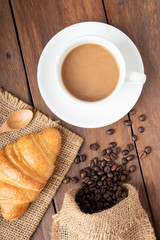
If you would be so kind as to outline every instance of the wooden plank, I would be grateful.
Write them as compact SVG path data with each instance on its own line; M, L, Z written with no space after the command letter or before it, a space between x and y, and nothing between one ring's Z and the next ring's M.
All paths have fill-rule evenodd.
M160 148L159 144L160 140L159 132L160 124L160 103L159 84L160 68L159 70L160 60L159 56L160 48L160 43L159 39L160 35L160 17L159 13L160 9L160 1L147 0L137 1L119 1L104 0L109 23L117 27L126 33L136 44L142 56L144 63L145 72L147 76L147 81L144 87L141 97L135 107L137 114L132 116L131 117L133 124L133 131L138 137L137 145L139 154L143 150L145 146L150 145L152 146L152 154L148 155L146 159L140 160L148 196L152 211L154 221L157 231L157 236L160 240L160 193L159 189L160 175L160 165L159 161L160 155ZM146 114L147 118L146 122L141 122L138 117L142 114ZM137 131L139 126L145 126L145 132L141 134Z
M100 0L82 0L78 1L68 0L66 6L66 1L62 0L58 1L33 1L29 0L27 1L13 0L12 3L22 49L32 95L35 106L43 112L52 117L55 116L46 107L40 95L37 85L36 78L36 74L38 59L42 50L49 39L61 29L71 24L81 21L99 21L104 22L106 21L102 3ZM62 123L68 128L84 137L85 141L81 149L80 153L86 153L89 161L95 154L95 152L90 152L89 147L90 143L97 141L101 145L101 149L108 145L109 141L116 140L122 148L126 147L127 143L131 142L131 133L130 128L123 126L123 119L111 126L97 129L88 129L78 128L65 123ZM137 170L132 178L132 183L140 189L141 200L145 208L149 213L148 205L143 184L143 182L137 159L135 159L133 163L137 165ZM74 185L70 184L66 185L62 184L57 193L54 199L57 211L60 210L63 200L64 193ZM68 174L73 176L77 174L88 162L77 165L73 164L69 173ZM106 133L106 129L113 126L116 130L115 135L108 137Z
M44 215L35 233L31 239L32 240L46 240L51 239L52 229L52 219L53 211L53 207L52 203L51 203L48 209Z
M9 1L1 0L0 3L0 34L1 32L0 42L0 86L12 93L26 102L32 105L31 97L28 86L25 73L18 43L15 29L11 11L9 4ZM38 236L37 239L49 239L49 232L51 232L51 223L52 225L51 217L54 212L53 205L51 204L44 217L45 221L41 223L36 232L35 236ZM47 237L45 238L40 238L40 235ZM32 238L36 240L36 237Z
M2 87L28 103L32 104L31 103L30 94L28 88L25 74L23 65L19 48L13 21L9 4L9 1L4 0L0 0L0 31L1 35L0 40L0 87Z

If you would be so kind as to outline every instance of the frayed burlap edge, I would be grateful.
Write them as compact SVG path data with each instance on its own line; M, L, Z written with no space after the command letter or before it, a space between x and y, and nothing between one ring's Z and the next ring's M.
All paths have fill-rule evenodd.
M156 240L155 235L152 227L148 217L145 211L142 207L139 200L138 193L134 187L128 184L124 185L128 190L129 193L127 198L126 198L118 204L111 208L98 213L92 214L86 214L81 212L78 206L75 201L75 196L79 188L79 187L73 189L66 193L61 211L57 214L53 216L52 240L92 240L116 240L120 239L131 240Z
M0 148L9 143L18 140L22 136L29 133L37 132L49 127L55 127L60 131L62 139L62 147L59 155L56 161L55 166L55 170L53 174L40 194L36 201L30 204L29 208L26 212L22 217L15 221L10 222L5 220L0 213L0 240L28 240L32 235L36 229L40 221L48 207L62 180L66 174L70 167L83 141L83 139L74 133L73 133L62 126L58 124L58 121L53 121L29 105L25 103L21 100L4 90L0 89L0 125L4 122L8 115L9 115L16 110L25 108L33 110L34 114L33 120L31 122L26 128L17 131L6 133L0 135Z

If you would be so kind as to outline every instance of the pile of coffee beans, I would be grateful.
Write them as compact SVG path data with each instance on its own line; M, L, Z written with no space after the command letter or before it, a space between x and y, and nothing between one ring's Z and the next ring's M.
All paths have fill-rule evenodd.
M128 196L128 192L122 185L130 181L129 174L137 170L135 165L131 165L127 168L128 162L133 160L136 157L130 152L134 150L134 145L131 143L128 144L125 149L121 150L121 147L117 146L117 142L110 142L108 148L103 149L101 152L102 160L96 157L90 161L89 166L85 168L80 170L79 177L65 177L62 183L68 184L69 182L76 183L80 180L82 187L77 193L75 199L80 208L82 212L92 214L112 207ZM87 160L87 156L84 154L76 156L74 163L78 164ZM145 156L151 152L151 147L147 146L140 154L140 158L145 158ZM91 151L97 151L100 147L96 142L89 145ZM106 134L111 135L115 133L115 129L108 129ZM146 116L142 114L138 117L140 121L146 121ZM123 156L121 159L121 164L118 164L115 162L119 157L120 152ZM125 126L131 126L132 122L129 120L125 120L124 123ZM144 133L145 128L141 126L137 129L140 133ZM137 136L133 134L132 139L134 142L138 140ZM134 115L136 112L135 108L130 111L130 115Z
M134 172L136 169L136 165L131 165L127 171L126 164L119 165L112 161L113 160L108 161L104 159L100 160L96 157L90 162L89 167L85 168L80 171L80 178L82 182L82 188L78 192L75 199L80 208L82 212L87 213L95 213L111 207L118 203L128 195L127 190L121 185L130 180L129 176L130 172Z

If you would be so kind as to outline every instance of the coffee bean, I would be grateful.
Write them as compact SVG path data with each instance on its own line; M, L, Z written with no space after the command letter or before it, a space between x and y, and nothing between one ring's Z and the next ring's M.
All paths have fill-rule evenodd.
M135 156L133 155L128 155L127 157L127 161L129 161L133 160Z
M106 151L107 154L109 154L113 151L112 150L111 148L107 148Z
M145 153L148 154L151 152L151 147L150 146L146 146L144 150Z
M125 158L122 158L122 164L127 164L128 163L127 158L123 157Z
M93 160L94 164L96 165L98 162L98 157L94 157Z
M123 122L125 126L131 126L132 124L133 123L129 120L126 120Z
M104 149L101 153L102 156L105 156L107 152L106 153L106 149Z
M143 133L145 129L143 128L145 127L139 127L138 130L140 133Z
M84 183L88 183L90 180L90 178L89 177L85 177L84 179Z
M141 152L139 156L140 156L140 159L144 159L146 157L147 153L143 151L144 152Z
M121 176L121 180L123 183L126 179L126 176L124 175Z
M135 165L131 165L129 168L130 173L131 172L134 172L136 170L136 166Z
M99 149L99 144L98 143L94 143L90 145L90 149L95 151Z
M80 157L78 156L76 156L74 160L74 163L79 164L80 162Z
M102 160L101 165L103 169L106 165L106 160Z
M71 177L70 180L70 182L76 183L80 180L76 177Z
M82 179L84 179L86 177L87 173L84 171L80 173L81 180Z
M98 186L102 186L103 184L104 183L100 180L98 180L97 183Z
M117 176L114 176L113 178L113 182L117 182L118 179Z
M127 165L123 164L121 166L123 170L126 170L126 166Z
M94 181L92 180L90 180L86 183L89 185L95 184L94 183Z
M95 195L94 199L96 202L100 200L100 194L96 194L96 197Z
M70 177L65 177L63 181L63 183L68 184L70 181Z
M137 112L135 111L137 110L134 109L130 110L129 114L132 115L133 115Z
M111 153L110 156L111 160L116 160L118 157L119 156L115 153Z
M122 152L123 155L128 155L129 151L126 149L125 148Z
M113 187L113 192L117 190L117 186L116 183Z
M85 154L82 154L80 157L80 162L82 162L86 161L87 157Z
M139 138L135 135L133 135L132 138L133 141L137 141L138 139Z
M113 129L108 129L107 132L110 136L111 135L116 131Z
M111 173L107 173L108 178L113 178L113 174Z
M134 145L131 143L127 145L127 147L128 151L132 151L134 149Z
M103 171L99 171L96 173L100 176L104 175L104 172Z
M93 171L97 171L96 172L100 170L100 169L97 165L93 168L95 170Z
M116 170L117 166L115 163L111 168L111 171L114 172Z
M143 114L139 116L139 120L141 121L145 121L146 120L146 116Z
M124 175L128 175L129 173L129 171L125 170L122 172Z
M111 171L109 166L106 166L104 169L105 174L106 173L109 173Z
M121 152L121 148L119 147L117 147L113 149L113 151L115 154L119 154Z
M128 192L126 190L122 192L121 196L123 199L127 197L128 196Z
M103 181L108 177L106 175L102 175L101 180Z
M113 148L117 146L117 143L115 142L110 142L109 145L110 148Z

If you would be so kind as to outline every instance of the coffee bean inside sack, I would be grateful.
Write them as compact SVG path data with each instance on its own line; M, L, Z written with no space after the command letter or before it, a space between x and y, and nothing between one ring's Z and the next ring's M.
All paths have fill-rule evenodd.
M94 213L99 212L112 207L119 202L125 198L128 194L127 190L122 186L129 181L129 175L136 170L136 166L133 165L127 170L126 164L120 164L122 165L117 164L112 160L109 162L104 159L100 160L97 158L95 158L89 162L89 167L82 169L79 176L82 183L82 187L77 193L75 199L82 212L91 214Z

